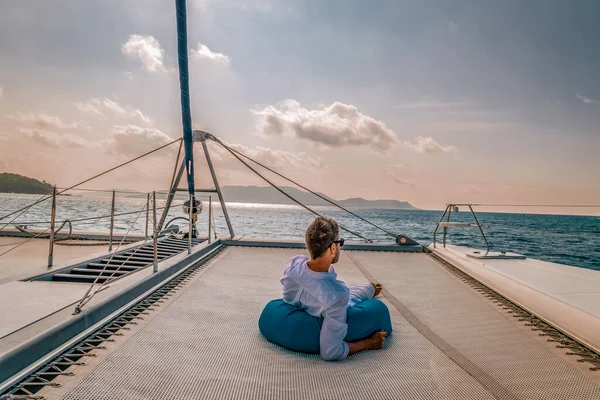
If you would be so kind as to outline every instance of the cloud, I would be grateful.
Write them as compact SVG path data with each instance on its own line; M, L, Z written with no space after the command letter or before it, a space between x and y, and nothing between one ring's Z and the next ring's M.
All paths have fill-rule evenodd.
M142 127L135 125L114 125L110 131L108 137L101 140L89 140L84 136L71 132L58 132L36 127L32 128L19 126L4 134L0 139L11 141L18 141L31 139L37 143L56 148L69 148L73 149L84 148L90 149L97 153L99 149L113 155L137 156L143 153L173 141L174 139L157 129ZM171 155L176 149L178 145L174 144L160 153Z
M205 44L198 43L197 48L190 50L191 57L198 59L202 59L226 65L230 65L230 57L221 53L211 51Z
M414 186L415 186L415 181L410 179L403 179L391 172L387 173L388 178L394 182L401 185Z
M139 59L142 63L145 69L150 72L166 72L167 70L164 65L164 51L157 40L152 36L143 36L136 34L132 34L126 42L122 45L121 50L123 54Z
M442 146L430 136L426 137L419 136L412 142L404 142L404 145L415 152L420 153L455 153L459 150L454 146L449 145L447 146Z
M90 147L91 143L81 137L66 133L58 133L40 129L35 129L19 127L16 129L22 134L33 140L37 143L56 148L81 148Z
M91 127L84 121L74 121L70 123L64 122L60 117L47 114L43 112L39 113L27 112L29 113L17 112L16 114L6 115L5 118L17 121L23 123L32 124L40 128L48 129L67 130L81 130L90 131Z
M592 104L597 102L597 100L590 98L584 97L586 96L581 95L578 93L576 93L576 97L581 101L586 104Z
M253 148L238 144L229 144L221 139L226 145L269 167L277 169L286 168L293 169L314 170L325 167L325 164L320 160L311 156L304 152L292 152L260 146L256 146ZM221 146L209 141L212 145L210 150L216 161L222 163L222 167L233 169L247 169L243 164L236 159L226 150ZM248 164L261 170L262 168L251 162Z
M106 147L110 152L122 154L130 156L139 155L145 152L161 146L175 139L157 129L141 127L136 125L114 125L110 133L111 134ZM177 148L174 143L172 149Z
M2 86L0 84L0 98L3 98L4 96L4 91Z
M270 105L261 109L251 110L255 120L258 132L267 136L286 136L295 137L307 140L314 144L332 147L355 146L369 146L378 150L386 150L398 143L395 133L382 122L363 114L354 106L338 102L321 108L310 110L302 107L296 100L289 99L281 102L276 106Z
M128 116L139 120L147 124L152 125L152 120L147 115L143 114L140 110L131 108L126 108L114 101L107 98L93 98L85 102L76 103L76 107L81 111L97 115L105 116L105 112L110 112L122 116Z

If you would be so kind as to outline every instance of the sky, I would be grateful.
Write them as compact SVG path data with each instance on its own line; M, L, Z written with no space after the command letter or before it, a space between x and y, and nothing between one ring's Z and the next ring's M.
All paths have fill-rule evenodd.
M396 0L392 1L318 0L188 0L188 14L191 101L193 128L207 130L233 147L309 187L338 199L353 197L402 200L424 209L440 209L452 201L494 204L600 204L600 45L599 3L595 1L495 1ZM49 2L0 0L0 172L15 172L65 187L182 136L178 75L175 9L173 1L153 0L96 1L56 0ZM175 145L86 185L90 188L126 188L144 191L167 188L178 149ZM266 185L215 143L208 144L221 184ZM600 214L600 209L531 207L519 208L495 207L501 211L580 213ZM196 188L213 187L200 145L196 149Z

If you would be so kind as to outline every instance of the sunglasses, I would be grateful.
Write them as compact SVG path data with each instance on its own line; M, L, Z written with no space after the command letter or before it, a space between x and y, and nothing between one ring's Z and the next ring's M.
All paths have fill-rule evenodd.
M344 246L345 240L344 238L340 238L340 239L333 242L331 243L334 244L339 243L341 248L342 247Z

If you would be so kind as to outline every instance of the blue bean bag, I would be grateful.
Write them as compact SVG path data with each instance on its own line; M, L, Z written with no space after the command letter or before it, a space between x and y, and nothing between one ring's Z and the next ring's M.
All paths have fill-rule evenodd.
M258 323L260 331L268 341L294 351L315 354L320 354L319 340L321 328L323 321L323 317L313 317L304 310L286 303L281 298L269 302L262 312ZM389 311L386 305L377 299L369 299L347 309L347 317L348 331L344 341L350 342L363 339L378 331L383 330L390 335L392 331L391 321Z

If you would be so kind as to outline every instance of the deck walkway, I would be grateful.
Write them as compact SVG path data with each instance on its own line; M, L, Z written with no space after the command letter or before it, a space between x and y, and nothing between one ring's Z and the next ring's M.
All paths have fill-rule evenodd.
M384 283L386 290L384 299L391 311L394 332L382 350L359 353L342 362L326 363L314 355L296 354L270 344L263 339L256 326L259 314L266 301L280 296L279 278L287 259L303 250L230 247L207 265L185 289L176 294L176 298L149 316L149 320L112 350L98 351L99 359L91 365L72 367L75 377L60 377L63 388L44 388L41 393L49 398L80 399L102 398L155 399L169 398L220 399L489 399L600 399L599 376L554 348L448 272L440 262L427 254L345 251L336 270L349 285L364 282L370 277Z

